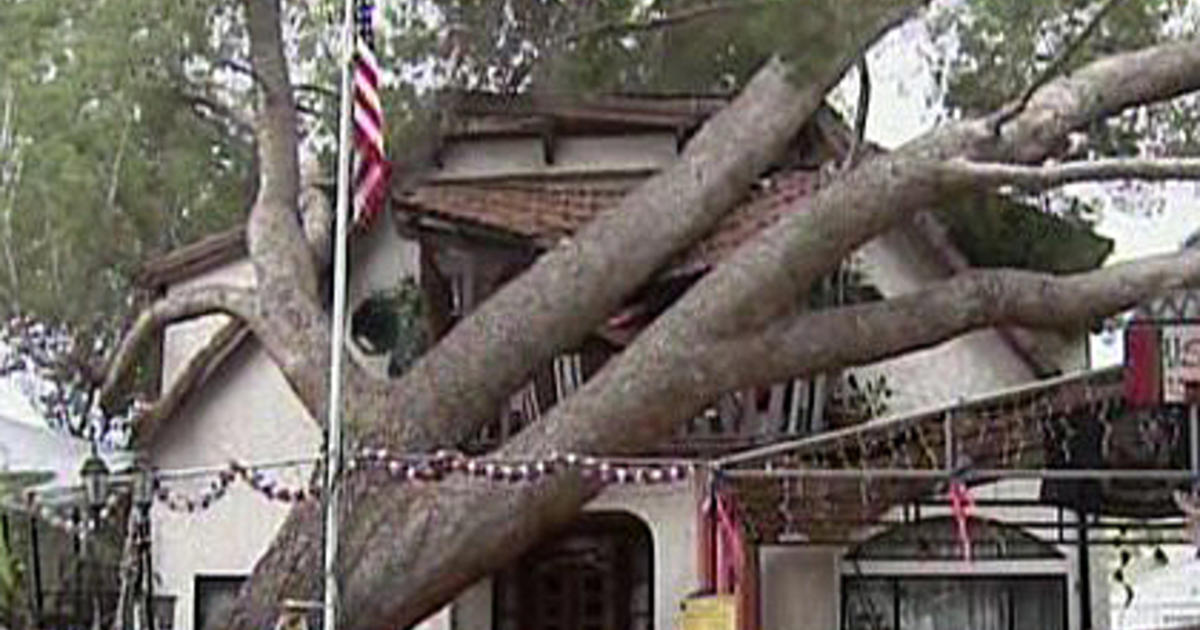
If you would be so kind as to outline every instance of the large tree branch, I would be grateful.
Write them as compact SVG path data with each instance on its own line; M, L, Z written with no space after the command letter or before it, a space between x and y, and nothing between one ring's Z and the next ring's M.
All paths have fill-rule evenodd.
M823 14L847 17L845 24L808 24L815 32L838 33L838 45L822 53L801 74L774 60L763 68L732 105L709 121L692 139L678 163L651 180L571 240L544 255L524 274L511 282L457 326L401 379L386 400L356 394L348 400L348 416L368 419L384 412L387 424L365 437L373 443L419 450L462 441L493 415L502 401L535 368L597 328L626 297L679 252L706 233L741 196L757 175L774 161L822 101L824 95L867 46L925 1L863 0L857 12L833 11ZM417 516L426 503L413 502L409 493L397 487L352 487L354 510L345 539L346 558L369 558L371 567L360 565L345 600L349 608L363 612L349 622L357 628L407 626L453 595L457 587L477 578L496 558L488 557L460 572L453 563L412 565L410 553L430 552L435 547L412 544L414 536L453 519L459 532L473 531L462 509L500 510L492 532L504 530L511 537L501 546L508 558L549 528L562 523L576 509L583 494L548 496L541 500L561 507L515 519L510 509L533 500L536 488L501 495L493 490L439 494L431 499L438 508ZM309 594L319 555L319 515L306 508L293 513L270 551L261 560L235 610L233 628L256 628L271 623L278 600ZM462 539L446 546L444 558L463 559L467 546ZM379 589L404 589L403 595L378 602ZM512 527L521 527L524 535L512 536Z
M724 390L811 374L849 365L859 365L930 347L972 330L989 327L1008 326L1049 329L1083 329L1099 319L1176 289L1200 284L1200 251L1188 250L1175 254L1146 258L1085 273L1063 276L1016 270L974 270L904 296L882 301L814 312L783 320L758 332L721 341L706 348L697 363L728 377L719 387Z
M1097 11L1077 36L1071 39L1066 46L1047 67L1040 72L1016 100L1002 108L991 117L992 130L998 134L1004 125L1023 112L1039 89L1058 76L1099 26L1103 19L1120 0L1108 0Z
M992 134L988 116L947 126L925 135L894 152L870 158L809 198L803 199L780 222L735 253L727 262L699 282L660 322L662 326L706 326L716 336L736 334L765 325L791 310L811 284L861 245L920 211L948 203L957 192L971 189L972 182L946 174L946 160L1040 162L1057 147L1070 131L1134 105L1169 99L1200 87L1200 46L1195 41L1162 45L1101 60L1047 85L1033 96L1028 108L1006 126L1000 137Z
M246 21L250 38L250 55L260 97L256 127L260 183L247 225L247 244L255 272L259 314L263 322L254 331L314 417L324 418L325 373L328 353L328 318L322 307L317 265L302 227L298 206L301 189L297 113L282 41L279 0L246 0Z
M240 320L257 323L261 328L262 322L256 312L257 303L253 291L230 286L210 285L173 293L149 306L140 313L122 339L109 362L100 391L100 400L105 404L113 399L123 379L135 365L140 348L166 326L177 322L217 313L229 315Z
M713 346L755 330L765 331L780 315L787 315L810 282L867 240L963 186L942 180L938 168L948 158L1040 160L1071 129L1134 104L1171 97L1200 86L1200 47L1190 43L1163 46L1102 61L1042 88L997 139L986 119L945 127L891 155L870 159L837 180L698 283L688 294L578 391L506 445L505 454L539 453L554 449L612 453L631 452L657 443L731 382L728 370L706 370L702 360ZM482 559L466 560L462 553L452 556L472 570L461 572L444 556L431 563L428 550L505 546L488 559L500 562L517 552L518 545L506 546L509 536L519 540L526 528L544 531L558 522L542 514L559 514L563 503L580 506L588 494L539 488L526 492L447 494L420 500L403 492L380 492L363 514L379 509L388 515L355 521L347 553L353 558L370 548L374 572L355 573L346 593L352 601L376 602L371 617L408 624L478 576ZM389 529L388 522L430 523L414 531ZM384 581L391 585L386 601L369 598ZM460 523L488 521L488 531L479 532Z
M260 103L256 124L260 165L260 187L247 226L248 247L255 269L260 292L269 312L279 313L278 325L291 323L286 316L293 303L303 300L316 301L318 297L317 272L308 250L297 214L297 204L300 191L298 128L296 108L283 49L278 0L248 0L246 4L251 53L260 93ZM299 308L300 313L309 309Z
M1003 324L1050 327L1082 323L1200 279L1200 252L1185 252L1066 277L1007 270L971 272L908 296L881 302L817 312L786 321L759 334L688 346L661 348L658 357L672 356L672 368L633 382L618 382L602 375L585 387L593 393L569 400L501 449L500 457L522 458L572 450L609 453L638 451L666 436L686 412L694 411L724 391L785 379L802 373L869 361L929 346L974 329ZM596 489L569 477L509 488L453 479L430 490L404 492L358 516L349 535L347 565L358 569L347 574L347 594L355 601L367 601L371 608L358 610L369 618L415 620L480 575L498 569L525 543L550 527L566 522L572 512L593 496ZM420 530L424 545L392 546L388 553L359 542L399 536L411 541L414 530ZM386 598L371 597L379 576L402 568L404 577ZM481 554L476 551L483 540L505 540L506 551ZM448 574L441 568L452 564L465 574Z
M1038 166L991 162L976 162L960 159L947 160L937 167L948 181L959 181L964 185L970 185L991 187L1011 186L1030 191L1040 191L1073 183L1089 181L1132 180L1162 181L1188 179L1200 179L1200 159L1189 158L1179 159L1154 159L1115 158L1061 163L1049 163Z
M462 442L493 415L505 397L526 381L531 371L600 326L625 298L684 249L705 234L744 195L751 182L778 157L831 88L870 43L911 14L923 1L874 0L862 3L859 12L831 11L826 14L844 16L844 23L806 25L815 31L838 32L840 48L819 56L800 73L777 59L766 64L732 104L703 126L674 165L650 179L568 241L541 256L530 269L506 285L458 325L397 384L391 407L407 411L374 434L374 440L418 449ZM511 358L501 365L484 358L496 356Z
M788 311L813 280L859 245L958 188L940 179L939 164L946 159L1041 161L1068 131L1134 104L1172 97L1200 86L1200 47L1190 43L1159 47L1099 62L1037 91L1026 109L996 137L985 119L947 126L894 154L868 160L840 178L708 276L579 391L506 445L504 454L539 453L552 449L603 452L632 451L655 443L707 402L708 392L718 391L724 378L697 367L704 347L768 325ZM404 394L391 399L404 426L374 437L418 447L460 437L475 423L446 420L467 411L478 417L497 407L501 393L518 384L525 370L598 324L621 293L610 281L631 274L634 287L648 274L643 265L663 259L637 250L635 245L664 232L636 219L625 224L612 217L638 211L694 220L687 203L708 208L700 182L711 182L717 173L699 157L742 175L719 180L725 186L754 171L722 158L735 154L742 160L761 160L770 149L745 150L769 137L747 120L776 119L769 107L795 108L796 93L783 84L763 94L762 76L747 91L759 98L740 101L710 124L743 132L710 135L699 146L718 153L686 155L682 165L635 194L634 199L660 202L649 207L628 205L600 220L569 244L550 253L458 327L402 382ZM344 549L350 571L345 600L358 613L350 621L354 627L407 625L420 618L490 568L520 552L524 543L560 523L587 498L587 492L547 485L501 491L491 488L457 491L455 485L438 486L438 492L383 485L353 487L354 518L348 520ZM261 627L280 598L308 595L317 560L319 521L314 510L294 513L277 543L262 560L238 608L235 627ZM580 285L595 287L600 298L576 298ZM499 356L517 358L517 370L491 360ZM618 254L609 259L592 249L606 247ZM444 360L443 370L429 367Z

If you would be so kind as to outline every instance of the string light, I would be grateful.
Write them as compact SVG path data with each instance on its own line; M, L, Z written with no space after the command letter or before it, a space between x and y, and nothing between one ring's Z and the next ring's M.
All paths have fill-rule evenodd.
M508 483L524 483L568 471L576 472L586 478L609 484L631 484L646 485L676 483L691 477L698 464L692 461L674 460L601 458L573 453L554 454L543 458L526 459L472 458L452 451L440 451L430 456L393 454L384 449L366 448L347 466L352 470L367 468L383 471L397 480L412 482L436 482L455 472L471 478Z
M56 507L47 502L41 500L38 493L30 491L25 494L25 509L51 526L73 536L82 535L90 529L89 520L85 518L79 508L73 506L65 510L61 507ZM108 495L97 516L95 524L111 520L126 492L113 492Z

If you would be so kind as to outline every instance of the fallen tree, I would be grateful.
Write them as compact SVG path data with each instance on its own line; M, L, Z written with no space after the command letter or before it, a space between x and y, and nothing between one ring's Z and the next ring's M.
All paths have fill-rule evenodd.
M634 453L654 445L721 392L876 360L932 345L977 328L1009 324L1055 328L1080 325L1197 279L1200 254L1187 252L1070 277L998 270L964 274L910 296L816 312L796 308L811 285L861 245L927 208L946 207L967 191L1004 186L1043 188L1071 181L1118 178L1192 178L1200 166L1191 160L1048 164L1070 132L1133 107L1173 98L1200 88L1200 46L1189 40L1110 56L1066 76L1047 79L995 114L947 124L890 153L865 156L834 174L821 189L710 272L585 385L499 449L502 456L531 456L558 452ZM603 216L546 254L459 324L397 381L379 381L350 365L346 412L363 423L358 439L397 450L426 451L456 444L474 433L535 368L595 328L667 261L704 235L773 161L842 76L875 40L922 8L919 0L833 1L801 30L828 33L818 54L780 56L767 62L729 106L702 126L675 164L649 180ZM469 584L504 565L544 534L568 522L598 488L578 477L562 476L514 487L485 487L454 479L429 487L375 484L365 477L350 479L341 562L349 628L405 627L437 609ZM232 314L253 332L315 419L325 417L329 318L319 298L319 271L296 210L301 195L294 104L283 48L278 0L247 0L247 22L261 98L256 126L261 180L246 232L258 285L252 290L212 287L172 295L144 311L112 363L115 372L126 369L139 342L166 324L213 312ZM257 566L224 628L262 628L273 623L278 601L319 591L321 540L319 505L299 505Z

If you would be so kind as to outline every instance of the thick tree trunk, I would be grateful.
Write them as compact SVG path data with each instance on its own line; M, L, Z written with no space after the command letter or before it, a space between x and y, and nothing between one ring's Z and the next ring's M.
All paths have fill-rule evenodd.
M779 156L836 81L870 43L925 1L861 0L858 12L831 12L844 21L820 26L841 35L839 50L828 50L816 61L808 60L805 77L795 76L779 59L768 62L731 106L708 122L692 140L677 164L651 180L571 240L547 254L455 328L383 398L370 385L346 402L353 417L381 419L365 439L417 451L460 442L486 422L504 397L524 382L531 370L596 328L626 297L676 254L704 235L743 195L755 177ZM587 494L578 488L542 505L537 513L513 520L509 511L495 513L496 525L511 526L501 555L475 554L470 540L443 540L445 549L458 551L431 565L404 555L429 551L430 545L410 546L411 537L476 530L463 525L468 513L446 513L459 509L443 502L451 494L462 497L464 507L486 498L491 505L519 505L539 495L525 488L505 494L465 486L459 493L438 493L439 510L408 523L383 521L433 500L420 501L389 484L377 488L355 485L344 548L354 580L347 587L347 608L355 611L352 627L402 626L433 610L473 579L519 552L528 542L573 515ZM233 627L260 627L271 620L281 598L310 595L317 584L313 575L319 564L319 518L310 508L296 510L245 590L233 619ZM412 597L389 597L376 603L378 591L412 587ZM417 533L396 537L396 526ZM502 363L489 359L499 355L513 358ZM368 569L367 558L381 568ZM428 571L429 580L415 577Z
M505 286L457 326L404 376L392 394L393 407L407 409L406 421L381 423L371 439L414 449L462 442L489 420L505 397L528 380L531 371L599 327L627 297L679 253L707 233L732 206L744 197L752 181L781 155L789 142L822 102L825 95L870 43L925 4L927 0L823 0L814 4L814 14L828 20L805 25L806 32L838 33L837 46L831 45L814 58L806 58L803 72L777 58L767 63L748 84L732 105L709 120L691 140L677 163L643 184L609 211L561 245L541 256L531 268ZM495 362L488 357L507 356L511 361ZM835 4L822 13L818 5Z
M797 315L793 309L811 282L863 243L916 212L949 198L968 184L940 168L950 158L1029 162L1040 160L1070 131L1133 104L1163 99L1200 87L1200 47L1190 43L1107 59L1039 90L1026 109L995 134L986 120L948 126L894 154L867 161L838 179L703 280L582 389L503 447L499 455L524 457L557 451L630 452L654 444L736 379L738 372L773 352L772 342L795 340L823 322L834 330L793 363L773 367L770 375L810 370L839 341L873 320L862 313L836 321L829 314ZM677 165L647 183L617 208L547 255L457 327L395 386L352 383L348 408L358 418L377 420L366 437L372 444L419 451L455 443L472 434L534 367L597 327L622 300L675 254L703 235L741 196L754 177L773 161L861 49L921 1L861 0L813 15L854 20L822 26L844 36L795 77L780 60L767 64L732 105L702 128ZM510 560L541 536L568 521L596 489L569 475L513 487L454 479L431 486L405 486L364 474L350 481L342 562L347 628L403 628L433 611L467 585ZM294 216L294 141L285 125L267 123L259 132L265 174L251 223L251 252L260 275L259 317L270 320L276 339L268 348L314 416L323 416L325 318L305 280L288 275L287 259L305 246ZM242 594L227 627L259 629L273 624L280 600L314 595L320 582L320 508L305 504L294 511ZM968 328L1008 320L1046 322L1035 313L1003 311L980 299L981 311L966 319L927 313L921 338L888 347L892 353L935 342ZM265 108L284 107L271 88L287 81L277 48L256 42L251 51L266 84ZM251 0L251 39L279 40L265 20L278 20L276 0ZM1192 273L1187 269L1143 269L1163 288ZM846 343L836 360L848 363L878 357L876 347L856 351ZM1017 296L1020 308L1043 309L1036 292Z

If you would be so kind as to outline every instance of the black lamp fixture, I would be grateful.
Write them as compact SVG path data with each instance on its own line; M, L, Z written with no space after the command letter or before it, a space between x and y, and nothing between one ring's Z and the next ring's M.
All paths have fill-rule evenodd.
M108 498L110 470L103 460L99 457L95 443L93 442L91 452L84 461L80 473L84 487L86 501L93 519L97 517L104 507Z

